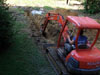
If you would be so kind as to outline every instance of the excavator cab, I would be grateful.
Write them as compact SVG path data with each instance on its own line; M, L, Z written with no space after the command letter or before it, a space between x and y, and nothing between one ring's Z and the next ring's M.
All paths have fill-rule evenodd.
M96 43L96 42L100 33L100 24L99 24L94 20L88 17L82 17L72 16L68 16L63 26L59 35L57 47L58 54L65 64L65 65L69 72L79 74L84 74L82 75L89 74L95 74L97 75L99 73L100 69L100 50L93 45ZM76 28L77 29L78 29L75 42L75 49L71 51L68 55L62 55L64 54L63 52L65 52L64 49L59 49L62 47L60 47L61 37L64 37L64 39L67 34L66 32L67 28L67 22L71 22ZM97 31L95 38L92 43L90 43L88 42L87 44L78 46L78 42L80 31L84 29L89 30L91 30L89 31L93 30ZM91 31L91 36L93 35ZM60 50L64 50L62 51ZM60 53L62 52L62 54Z

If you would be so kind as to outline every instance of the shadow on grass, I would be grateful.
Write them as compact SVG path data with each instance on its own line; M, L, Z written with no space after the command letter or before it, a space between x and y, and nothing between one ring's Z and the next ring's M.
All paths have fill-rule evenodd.
M24 15L24 12L25 10L31 8L29 9L33 9L33 8L30 7L26 7L16 6L14 7L9 7L9 10L13 15L16 19L15 25L13 27L14 32L14 36L12 40L12 46L9 50L4 52L1 54L0 55L0 75L56 75L52 68L45 58L44 56L40 51L38 47L34 42L35 41L31 38L29 38L29 33L27 32L28 27L29 23ZM48 9L52 9L53 8L45 7L43 8L50 10ZM34 7L34 8L35 9L39 9L39 7ZM25 30L26 30L26 31L22 31Z

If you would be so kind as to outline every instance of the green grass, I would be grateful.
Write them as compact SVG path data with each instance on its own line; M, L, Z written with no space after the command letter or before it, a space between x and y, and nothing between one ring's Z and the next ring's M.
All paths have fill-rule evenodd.
M31 38L29 38L27 32L23 31L21 31L25 28L27 28L27 24L24 24L22 20L22 22L16 21L14 27L14 37L12 41L13 42L12 46L9 50L4 52L5 53L0 54L0 75L55 75L55 74L50 65L45 58L41 52L40 52L38 47L34 44L34 40Z
M42 7L46 10L53 10L54 8L47 6Z

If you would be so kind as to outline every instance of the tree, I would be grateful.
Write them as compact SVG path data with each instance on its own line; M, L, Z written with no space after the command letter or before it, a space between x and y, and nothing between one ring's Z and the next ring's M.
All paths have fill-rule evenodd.
M13 17L11 15L9 11L8 13L8 7L4 2L4 0L0 0L0 51L3 50L8 49L11 44L11 42L13 34L12 29L13 25L13 21L12 23L13 20Z
M85 11L89 13L93 13L91 14L96 13L100 12L100 0L85 0L84 7L85 7Z

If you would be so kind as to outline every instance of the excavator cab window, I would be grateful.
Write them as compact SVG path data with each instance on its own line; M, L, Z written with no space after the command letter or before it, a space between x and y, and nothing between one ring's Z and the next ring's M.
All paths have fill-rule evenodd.
M81 36L87 37L87 42L83 44L78 44L78 49L82 50L80 49L84 50L83 49L85 50L86 48L86 50L90 48L92 43L93 43L93 42L95 38L96 34L98 31L97 29L83 29L83 35ZM73 38L77 36L78 32L79 29L74 26L74 24L73 24L69 22L66 24L68 28L68 31L65 31L70 35L70 39L73 40ZM71 44L70 44L72 48L71 47L72 50L69 51L71 51L74 49L76 49L76 46L74 41L74 44ZM69 43L67 39L67 37L65 43L66 44L67 43ZM79 35L78 40L80 40L79 38L81 37ZM64 49L65 47L65 46L64 44ZM79 41L81 42L83 41ZM72 46L74 45L74 47ZM94 34L91 34L92 33ZM84 40L84 39L83 38L83 40Z

